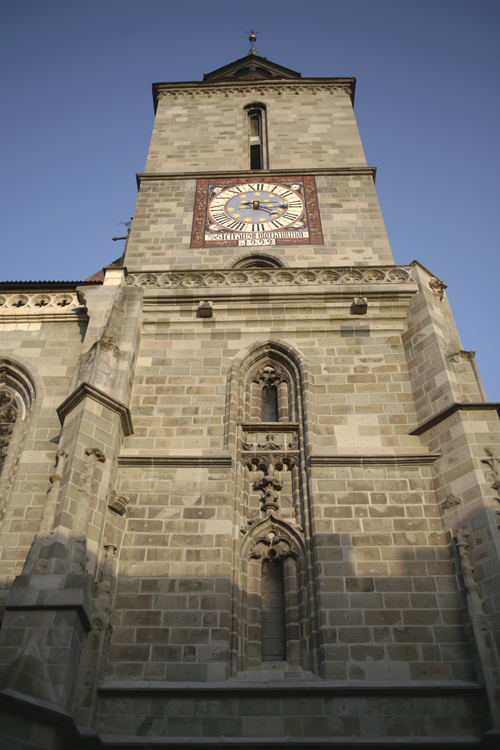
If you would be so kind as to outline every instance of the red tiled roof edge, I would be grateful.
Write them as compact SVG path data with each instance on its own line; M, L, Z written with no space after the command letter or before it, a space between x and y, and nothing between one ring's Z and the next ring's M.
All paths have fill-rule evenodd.
M110 267L123 267L124 263L124 257L122 256L117 259L91 276L84 281L87 282L103 282L105 275L105 268Z

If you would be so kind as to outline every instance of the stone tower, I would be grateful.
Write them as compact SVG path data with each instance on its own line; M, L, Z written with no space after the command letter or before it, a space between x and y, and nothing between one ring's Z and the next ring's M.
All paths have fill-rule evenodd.
M445 294L446 285L419 263L395 266L375 191L375 168L367 167L353 111L354 78L307 78L257 55L253 36L250 54L193 82L154 84L156 117L145 172L138 175L138 201L124 257L85 282L0 284L1 583L4 618L0 636L0 735L10 748L184 747L253 747L282 742L306 749L313 743L378 747L460 742L462 747L497 747L500 724L498 638L500 628L499 405L486 402L472 353L463 351Z

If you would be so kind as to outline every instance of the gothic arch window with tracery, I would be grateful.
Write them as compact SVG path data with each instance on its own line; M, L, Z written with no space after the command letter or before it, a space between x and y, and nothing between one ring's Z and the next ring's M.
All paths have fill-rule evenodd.
M287 351L271 344L264 344L243 359L239 367L233 367L231 378L236 387L230 390L233 394L237 465L241 467L242 474L238 486L236 502L242 519L240 549L235 562L237 579L235 607L241 610L240 625L233 632L233 642L238 669L247 669L268 662L287 663L308 670L317 668L317 649L309 631L314 631L315 608L308 565L306 526L308 515L307 487L304 482L302 469L305 459L301 372L296 361Z
M35 391L34 384L29 375L22 367L9 360L0 360L0 521L3 517L15 474L15 468L28 431L30 418L35 400Z
M10 390L0 387L0 474L6 459L16 423L18 417L19 409L15 395Z

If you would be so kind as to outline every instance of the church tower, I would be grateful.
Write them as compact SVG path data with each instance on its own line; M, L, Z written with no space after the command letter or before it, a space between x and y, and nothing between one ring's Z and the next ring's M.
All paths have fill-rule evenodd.
M386 748L386 742L448 744L454 739L465 747L496 747L500 730L499 645L500 617L500 433L497 403L487 403L471 351L463 351L442 282L417 261L395 266L375 190L375 168L367 166L354 114L355 78L308 78L258 55L253 32L249 55L203 76L203 81L153 84L155 120L145 172L138 175L138 199L123 258L84 282L0 285L0 391L3 624L0 634L0 736L18 748L178 747L255 746L284 740L305 749L314 742Z

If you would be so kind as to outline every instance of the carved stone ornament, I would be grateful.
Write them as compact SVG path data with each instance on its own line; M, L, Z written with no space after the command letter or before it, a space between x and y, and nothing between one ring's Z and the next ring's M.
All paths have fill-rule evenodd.
M474 577L474 567L472 563L468 539L470 535L469 531L465 528L458 528L455 533L455 542L459 555L462 573L464 580L465 588L468 594L477 593L477 584Z
M276 385L282 382L288 382L289 378L288 374L284 368L277 364L273 363L268 363L268 364L261 366L254 374L252 378L252 382L258 383L262 382L268 386Z
M129 502L129 498L124 495L120 494L114 490L111 490L108 496L108 507L112 510L119 514L122 513Z
M497 494L497 500L500 504L500 459L495 456L492 449L488 447L484 449L486 454L487 454L488 458L481 460L481 463L488 465L490 470L490 478L494 480L491 488L495 490Z
M300 543L297 538L299 535L298 528L292 528L289 524L272 513L265 519L253 525L250 531L251 542L250 557L256 559L273 561L272 560L284 559L289 556L298 558L300 554Z
M243 452L244 451L252 451L253 449L254 443L249 442L247 438L249 438L248 437L245 433L244 435L241 442Z
M435 277L430 277L427 282L429 288L433 293L436 296L442 301L444 295L444 291L448 286Z
M260 500L263 504L261 509L265 512L268 512L279 507L278 502L279 498L277 493L282 489L283 483L274 475L274 467L271 463L268 468L268 473L262 477L253 484L254 489L262 493Z
M190 271L179 271L175 273L161 272L157 274L146 272L139 272L127 275L126 282L128 286L167 288L188 287L224 287L266 285L264 286L305 285L326 286L364 282L369 283L400 284L411 283L410 268L406 267L388 268L384 267L363 269L355 268L339 268L334 271L319 269L290 268L285 271L281 268L267 268L263 271L249 272L227 269L219 271L199 270L194 274ZM5 298L0 297L0 316L4 310L6 303L1 301ZM203 242L204 235L202 231L198 241ZM22 298L22 306L29 303ZM36 311L47 309L38 307Z
M467 351L461 350L451 354L447 356L448 361L455 363L460 363L465 360L469 362L474 360L476 352L474 351Z
M263 444L258 443L258 448L262 450L282 450L283 446L281 444L277 444L274 440L274 434L268 433L266 437L266 442Z
M455 506L460 504L462 502L461 498L453 494L449 493L446 497L442 504L444 509L448 509Z
M0 471L7 453L9 445L14 429L18 414L18 406L14 395L8 391L0 391Z
M198 85L194 88L186 86L162 88L156 92L158 101L164 98L171 97L175 99L180 97L203 98L211 98L215 96L233 97L238 96L256 96L292 94L297 95L304 94L329 93L340 93L351 95L352 89L351 83L325 84L306 82L295 82L291 84L285 84L280 80L277 85L273 82L258 83L252 81L236 84L232 84L223 82L213 83L209 86L203 85Z

